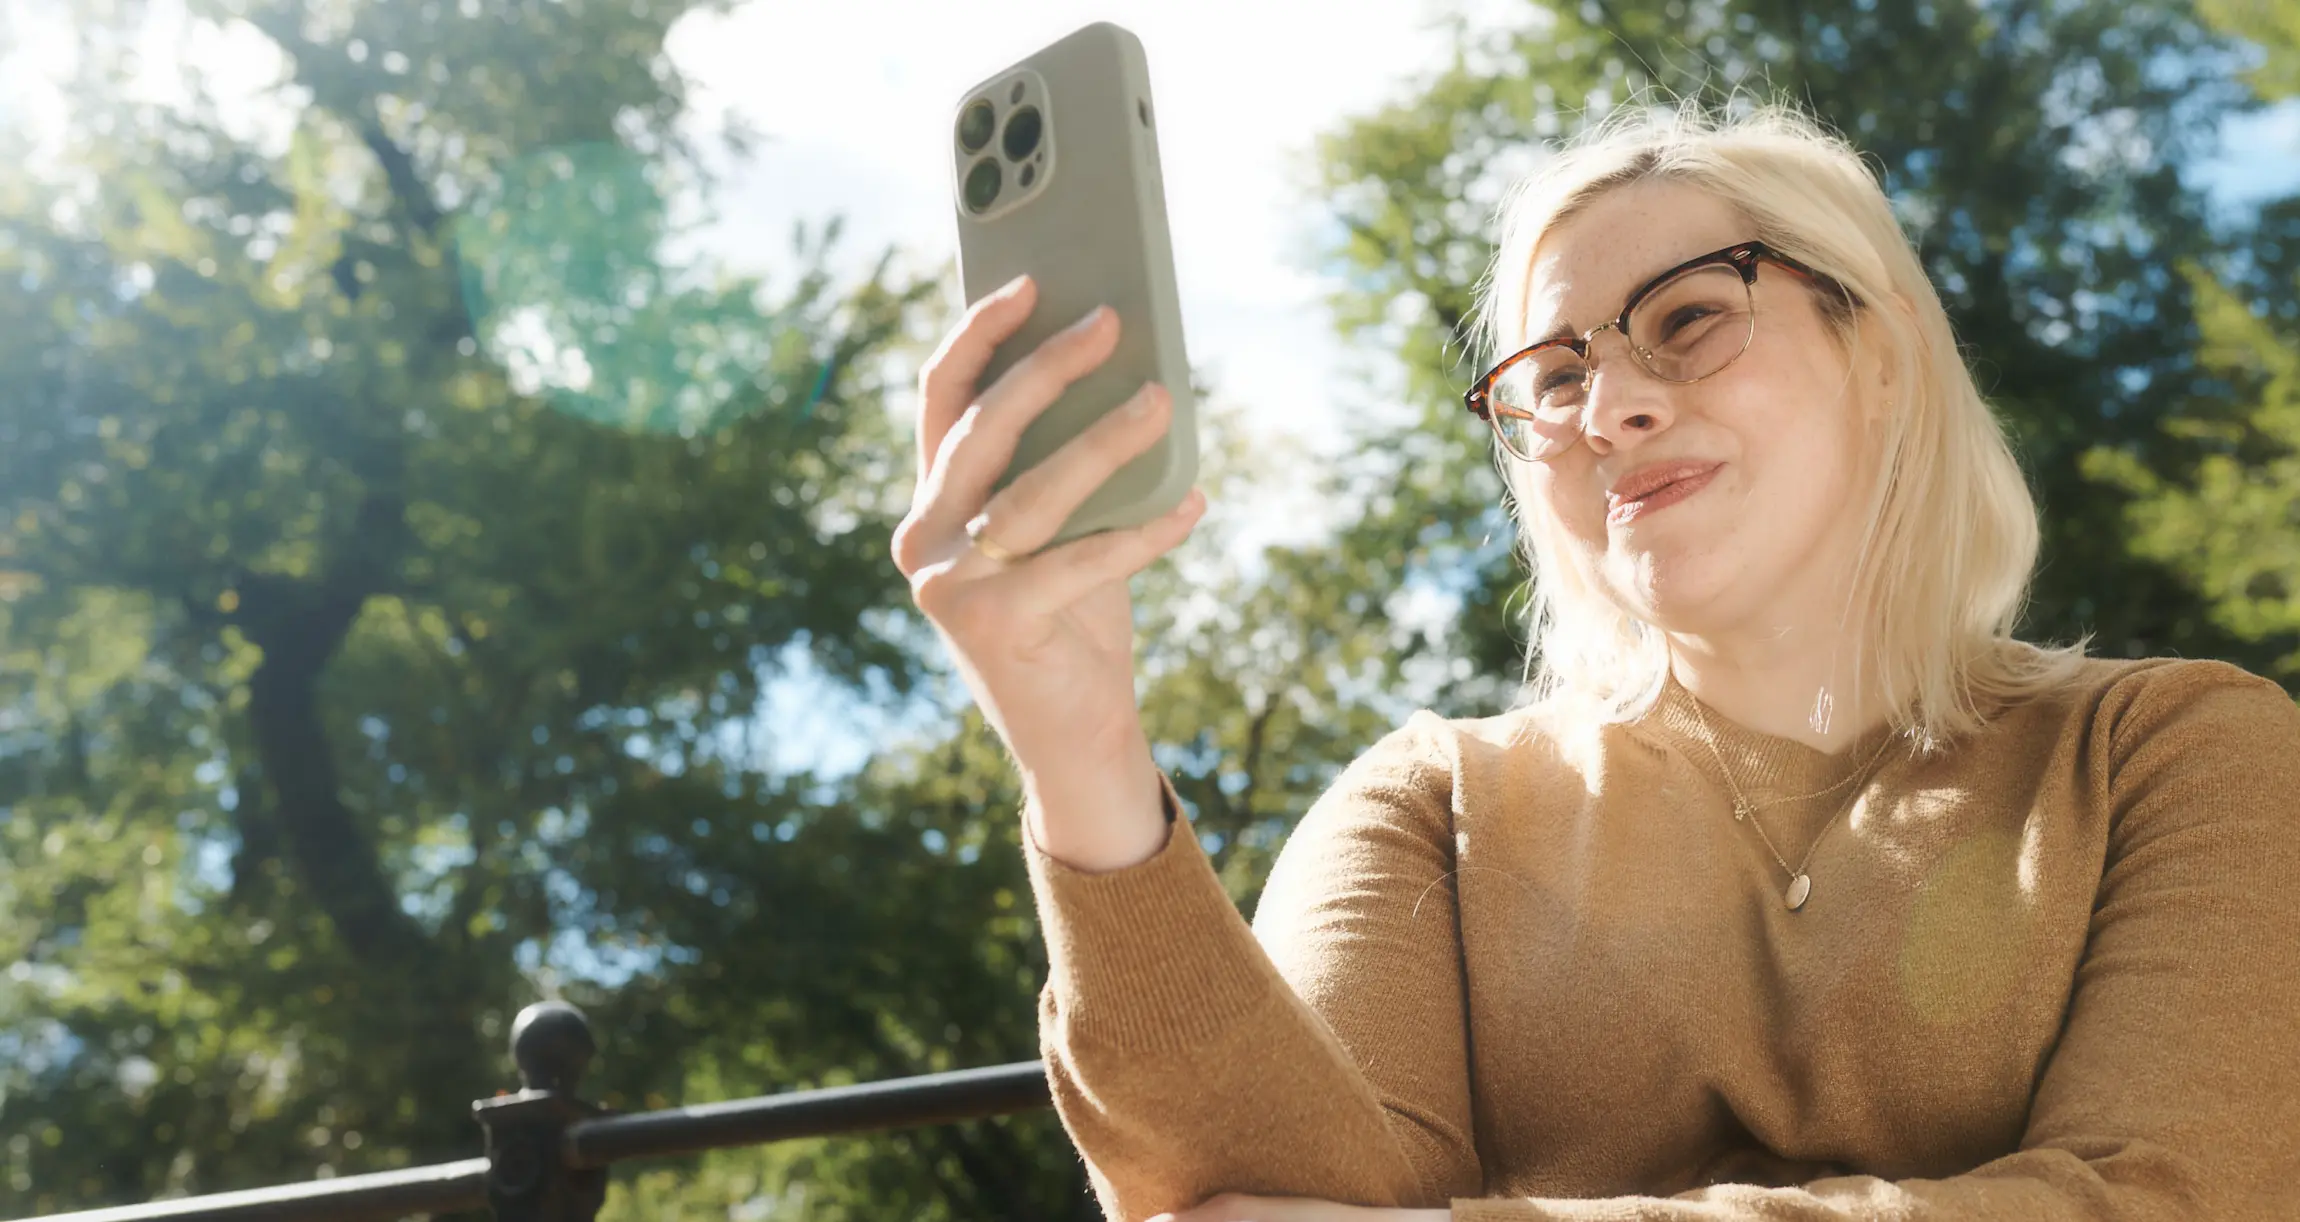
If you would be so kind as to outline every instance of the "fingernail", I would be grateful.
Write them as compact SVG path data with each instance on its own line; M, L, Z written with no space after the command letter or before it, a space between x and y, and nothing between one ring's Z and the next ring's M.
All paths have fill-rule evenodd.
M1124 412L1127 417L1137 419L1145 418L1153 413L1157 406L1157 388L1153 385L1139 390L1126 405Z
M1105 305L1096 307L1085 314L1074 327L1078 330L1083 332L1093 327L1102 320L1104 316L1110 312L1109 307Z
M1006 297L1018 296L1030 284L1030 276L1026 273L1017 276L999 289L999 295Z

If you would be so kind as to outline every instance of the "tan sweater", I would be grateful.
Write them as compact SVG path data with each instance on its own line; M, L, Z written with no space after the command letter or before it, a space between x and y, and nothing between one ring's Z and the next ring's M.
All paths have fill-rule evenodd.
M1088 875L1025 847L1052 962L1039 1020L1057 1105L1109 1216L1134 1221L1227 1191L1451 1210L1462 1222L1537 1219L2300 1219L2300 711L2274 684L2218 662L2090 662L2080 692L2001 712L1986 731L1930 761L1896 745L1842 819L1846 795L1762 806L1753 816L1792 866L1816 843L1803 910L1785 908L1785 873L1731 804L1681 687L1635 725L1561 728L1524 711L1475 721L1419 713L1347 769L1286 844L1249 930L1190 833L1135 868ZM1709 715L1752 802L1824 788L1859 766L1883 732L1834 757Z

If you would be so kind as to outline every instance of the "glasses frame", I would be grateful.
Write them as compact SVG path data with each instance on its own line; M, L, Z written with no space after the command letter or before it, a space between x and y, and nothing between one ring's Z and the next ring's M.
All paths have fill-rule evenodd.
M1524 461L1545 463L1512 447L1495 418L1491 390L1495 381L1515 365L1542 352L1560 348L1570 350L1584 363L1584 391L1596 370L1591 344L1598 334L1611 329L1623 337L1639 366L1657 379L1674 384L1688 384L1713 376L1738 360L1752 342L1756 326L1755 285L1759 263L1770 262L1832 292L1850 304L1854 300L1850 292L1832 278L1758 240L1750 240L1697 256L1659 273L1632 292L1616 318L1577 336L1556 337L1529 345L1498 362L1477 379L1463 397L1467 411L1486 424L1508 452ZM1628 337L1629 317L1648 296L1676 277L1717 264L1734 268L1751 294L1749 330L1739 351L1713 370L1692 379L1671 379L1653 368L1647 353ZM1588 414L1584 409L1576 444L1586 433ZM1519 418L1532 417L1503 407L1503 412ZM1574 443L1568 443L1549 458L1568 452Z

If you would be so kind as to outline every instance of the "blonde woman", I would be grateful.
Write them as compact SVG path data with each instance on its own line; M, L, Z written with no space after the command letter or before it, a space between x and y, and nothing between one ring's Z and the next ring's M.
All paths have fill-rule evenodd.
M1127 579L1187 535L1201 502L1140 529L1036 551L1101 478L1165 427L1158 389L995 497L988 495L1024 422L1110 350L1119 320L1092 315L985 389L973 385L988 353L1032 308L1027 282L978 305L925 372L919 495L894 552L1023 773L1028 860L1052 963L1040 1023L1058 1108L1111 1218L1214 1222L1434 1219L2300 1219L2300 712L2275 684L2217 662L2095 660L2010 636L2036 550L2035 512L2005 441L1960 360L1942 305L1856 152L1788 111L1738 119L1615 122L1549 161L1509 199L1482 310L1496 360L1466 401L1493 434L1536 585L1532 700L1482 720L1416 715L1350 766L1292 834L1249 928L1186 831L1137 722Z

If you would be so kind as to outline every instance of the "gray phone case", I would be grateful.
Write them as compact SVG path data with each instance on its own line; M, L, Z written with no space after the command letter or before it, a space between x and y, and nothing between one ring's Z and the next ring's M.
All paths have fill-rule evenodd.
M1109 22L1086 26L982 82L963 96L952 122L953 200L958 223L961 284L970 304L1027 271L1037 282L1038 298L1030 318L997 352L977 387L985 390L1011 365L1098 304L1108 304L1120 315L1120 341L1105 364L1073 384L1026 429L1000 487L1056 451L1151 380L1164 386L1174 401L1169 430L1161 442L1120 469L1080 506L1055 536L1057 543L1102 530L1139 525L1177 506L1198 478L1198 438L1165 210L1146 57L1135 35ZM1005 138L1011 116L1035 105L1046 121L1035 151L1018 161L1008 158ZM1003 186L995 204L980 213L967 206L967 176L987 157L999 159ZM960 119L980 99L996 109L995 133L978 153L966 151ZM1016 184L1027 173L1033 185L1019 193Z

